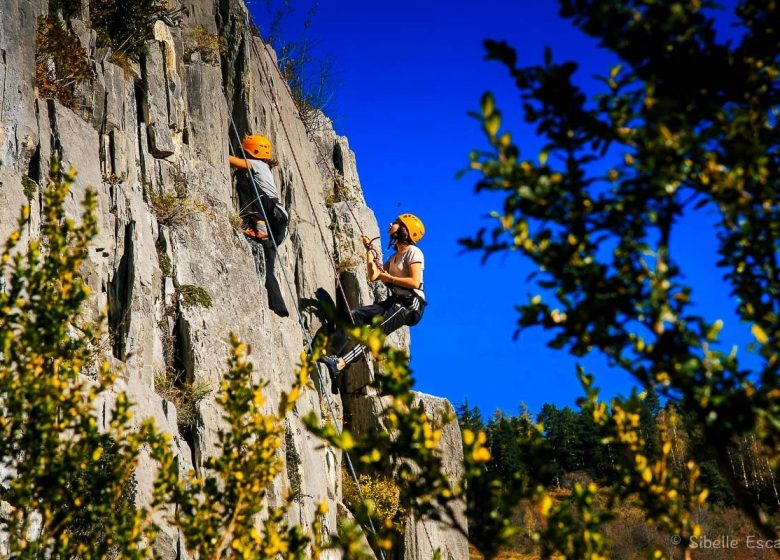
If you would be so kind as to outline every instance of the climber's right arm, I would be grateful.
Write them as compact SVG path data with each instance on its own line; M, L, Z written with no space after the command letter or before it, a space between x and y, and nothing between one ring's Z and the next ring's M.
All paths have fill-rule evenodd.
M231 155L229 155L229 162L231 166L237 168L245 170L249 168L247 160L243 158L239 158Z

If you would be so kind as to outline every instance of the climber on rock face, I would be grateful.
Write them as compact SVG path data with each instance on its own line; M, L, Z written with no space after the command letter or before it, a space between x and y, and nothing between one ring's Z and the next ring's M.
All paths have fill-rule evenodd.
M281 203L271 169L277 163L272 157L272 147L269 139L259 135L249 135L242 141L240 157L229 155L229 164L236 169L236 187L240 209L239 213L242 223L242 230L252 245L253 254L257 255L258 243L261 247L265 264L265 285L268 295L270 309L280 316L287 317L289 313L284 302L274 271L277 249L286 237L289 216Z
M387 335L405 325L414 326L421 320L426 303L423 286L424 255L416 244L420 241L425 232L424 225L418 217L409 213L399 215L397 219L391 223L388 232L390 238L389 247L396 251L385 264L375 264L375 253L372 248L372 240L365 236L361 239L368 252L367 256L370 280L383 282L388 287L389 296L384 300L355 309L352 313L354 324L363 325L371 324L375 317L382 317L381 329ZM357 344L351 345L344 343L341 349L336 355L323 357L319 360L328 367L330 373L333 393L338 393L338 385L340 374L344 369L359 358L363 352L364 346ZM344 337L343 333L339 333L339 337Z

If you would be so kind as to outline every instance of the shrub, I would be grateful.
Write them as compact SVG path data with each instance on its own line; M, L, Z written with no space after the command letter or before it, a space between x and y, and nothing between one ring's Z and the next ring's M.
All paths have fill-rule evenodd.
M61 14L64 18L68 18L78 16L81 10L81 0L49 0L49 14Z
M163 252L158 251L158 259L161 272L164 277L170 277L173 271L172 259L168 255Z
M340 273L356 269L360 265L362 261L353 255L349 257L339 260L337 264L337 272Z
M204 461L203 476L190 472L184 481L178 478L175 468L167 471L161 484L170 491L169 498L177 507L173 521L182 533L188 549L194 558L256 558L262 560L309 557L305 551L313 549L311 557L318 558L322 547L322 517L328 510L322 504L313 525L313 535L305 535L300 526L290 526L285 517L288 505L269 507L267 492L281 472L281 460L278 453L282 444L284 416L293 410L296 400L307 383L313 363L305 363L298 372L297 380L289 393L283 393L281 403L275 414L266 414L263 386L252 382L252 365L246 359L247 347L232 337L233 351L216 402L224 410L223 418L228 428L219 430L216 444L219 451ZM255 524L261 512L264 520L259 528Z
M324 197L325 206L329 208L335 204L341 201L338 197L337 193L336 193L335 189L332 191L327 191Z
M205 381L190 382L183 379L182 373L170 369L156 373L154 380L154 387L157 394L174 405L177 412L177 422L180 428L184 427L193 426L197 418L197 405L213 391L212 387Z
M240 232L242 232L244 228L244 221L238 211L232 212L228 215L228 221L232 228Z
M498 211L490 214L493 224L462 243L486 255L515 250L532 261L535 290L518 309L518 333L534 326L546 330L548 345L580 358L596 354L631 376L640 388L659 391L689 415L689 433L702 434L689 443L706 449L739 505L767 541L777 541L779 534L753 489L731 462L730 445L745 437L776 459L780 450L780 393L777 389L780 293L779 243L780 216L775 187L780 176L777 161L777 3L747 0L736 5L733 16L742 23L737 43L719 39L711 4L696 2L669 3L560 0L560 13L622 63L601 75L597 94L582 89L575 61L554 61L551 49L538 65L522 66L517 52L504 42L486 41L487 58L503 62L519 90L519 115L507 120L489 92L483 96L479 118L489 148L471 151L469 168L478 172L476 191L504 193ZM578 403L595 428L596 441L609 446L612 467L604 482L614 500L636 499L648 522L681 539L680 550L657 548L656 557L691 555L689 537L703 534L694 513L707 501L710 490L701 486L702 463L693 457L676 470L676 437L664 429L657 435L642 428L645 408L640 394L603 402L591 374L578 371L586 394ZM677 241L682 221L693 218L705 205L716 210L712 226L702 228L700 244L709 235L715 249L700 261L719 271L730 297L722 302L752 333L748 360L720 334L724 324L715 311L694 306L700 289L682 271L692 263ZM558 508L543 491L535 499L547 527L539 536L543 556L594 557L606 549L590 486L574 485L571 501ZM521 118L537 131L541 153L529 153L503 125ZM577 506L583 514L572 520L564 509Z
M23 192L27 200L30 201L34 198L37 191L38 185L36 182L27 175L22 175L21 181L23 188Z
M331 121L325 116L324 112L333 97L332 77L334 62L330 59L313 60L309 53L310 45L304 43L283 47L280 56L280 69L290 88L291 95L306 130L309 135L328 129Z
M207 290L199 286L189 284L178 287L178 292L181 296L184 307L196 307L210 308L212 305L212 298Z
M303 488L303 483L300 466L302 462L295 446L292 430L288 426L285 430L285 461L287 469L288 481L290 485L290 498L298 498Z
M203 25L199 25L194 29L186 33L184 53L185 59L190 60L194 53L198 53L202 62L219 65L221 56L227 52L227 46L225 38L215 34L209 33Z
M264 38L279 53L278 68L287 83L307 133L311 135L327 128L330 121L323 113L332 100L334 91L333 74L334 60L330 58L319 58L312 55L313 41L305 37L292 41L283 39L281 35L292 35L292 30L288 27L294 19L289 17L294 10L289 1L279 2L268 1L265 6L269 21ZM318 2L313 2L309 7L303 22L303 34L310 28L318 10ZM249 32L259 37L259 28L250 21Z
M102 175L102 180L104 184L112 186L116 186L122 183L123 179L119 176L112 172L104 172Z
M206 212L207 208L204 204L186 195L175 193L168 193L156 194L147 189L147 193L151 208L157 219L160 224L168 226L176 226L181 225L187 221L193 215Z
M81 224L62 216L74 174L61 174L56 162L52 169L52 179L43 193L43 213L40 239L30 240L24 252L18 245L22 232L29 227L29 206L23 209L17 228L6 241L0 262L0 277L9 278L6 291L0 291L0 411L0 463L4 466L0 487L4 504L0 522L0 533L6 538L5 551L12 558L80 558L87 560L109 557L122 551L122 558L142 559L141 547L155 538L156 529L147 513L134 508L134 472L141 446L147 446L153 457L163 457L168 446L151 422L145 422L136 430L130 430L130 404L124 392L117 395L107 428L99 427L93 414L116 378L102 360L94 379L82 374L95 358L92 343L103 326L79 321L79 312L90 291L78 273L89 252L87 247L98 231L94 211L97 201L92 190L86 193Z
M144 52L145 44L152 36L153 27L158 15L166 10L166 2L159 0L90 0L90 17L100 45L109 47L116 53L120 53L133 60L137 60Z
M95 380L80 374L91 357L90 341L101 326L79 323L79 331L72 328L90 292L78 274L97 230L95 193L88 191L81 226L63 216L73 174L54 179L44 193L41 240L31 240L24 252L18 245L23 230L29 227L29 207L23 209L17 230L7 240L0 261L0 277L9 278L7 291L0 291L0 449L2 509L0 515L0 533L5 538L3 554L22 560L45 558L76 558L87 560L114 558L137 560L149 557L157 529L152 520L157 509L173 504L177 505L175 524L182 529L189 550L210 559L216 546L226 559L240 556L273 560L282 549L302 558L306 548L321 549L323 507L313 524L318 533L311 540L282 520L285 508L274 509L260 530L255 528L256 516L266 505L266 490L278 475L278 458L272 451L278 446L281 420L292 409L307 380L311 364L303 366L290 393L284 395L277 416L264 416L261 388L252 384L251 366L244 358L246 348L233 339L234 354L217 402L224 408L229 429L220 432L218 444L223 453L206 460L207 479L192 473L182 478L166 439L154 429L151 419L130 430L130 403L123 392L117 395L107 428L96 423L95 410L115 378L104 361ZM143 445L157 464L158 475L149 508L134 507L135 481L134 472ZM188 402L202 398L203 390L196 386L188 389ZM159 378L163 389L171 386L170 378ZM51 175L59 177L59 169L55 167Z
M64 105L72 109L76 107L75 87L79 82L91 79L91 73L86 51L80 44L77 38L66 29L57 15L39 16L36 37L36 86L40 97L57 99Z
M365 503L369 509L370 514L377 519L384 525L391 523L400 534L404 529L403 520L405 512L400 503L400 489L397 483L389 476L379 473L370 474L364 473L359 475L358 479ZM363 506L357 486L347 468L342 467L343 495L344 503L359 516Z

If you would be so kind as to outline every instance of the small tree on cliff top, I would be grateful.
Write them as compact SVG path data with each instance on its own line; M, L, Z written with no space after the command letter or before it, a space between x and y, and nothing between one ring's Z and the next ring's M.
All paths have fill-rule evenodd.
M463 243L488 255L512 249L531 259L540 270L536 283L544 291L520 307L519 328L540 326L555 334L550 345L580 356L600 351L645 387L652 387L694 414L742 508L767 537L778 538L765 513L745 495L729 466L725 443L750 432L771 452L772 467L777 468L780 439L780 321L780 209L777 186L780 178L779 92L780 6L777 2L742 1L735 10L743 34L735 44L717 43L712 20L703 10L715 4L693 0L679 2L584 0L560 0L561 14L616 54L621 63L603 78L604 90L591 101L572 80L577 64L554 62L549 52L542 65L518 68L516 52L504 43L486 41L488 58L505 63L520 92L524 117L547 142L541 154L525 155L501 127L502 117L489 93L483 97L480 117L491 149L471 155L471 168L482 174L475 189L507 193L502 210L495 213L496 226ZM707 491L694 490L699 468L689 462L684 481L672 476L666 467L671 442L662 432L659 458L649 460L641 431L639 397L612 403L612 413L598 399L590 376L580 373L588 393L582 403L622 458L618 466L619 498L638 497L651 519L684 538L699 531L690 518L690 508L705 500ZM670 241L677 222L687 213L705 206L717 212L718 264L736 300L736 314L751 327L761 365L750 371L734 354L717 350L722 321L709 321L692 310L692 288L685 284ZM604 545L584 529L564 553L587 556L600 554ZM621 159L607 172L592 162L615 153ZM541 509L550 520L561 512L540 497Z

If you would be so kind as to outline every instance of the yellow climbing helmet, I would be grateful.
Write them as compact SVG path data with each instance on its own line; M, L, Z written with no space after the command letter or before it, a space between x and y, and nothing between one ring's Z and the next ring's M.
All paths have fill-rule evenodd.
M406 228L413 243L419 242L425 234L425 228L421 220L415 215L409 213L405 213L398 216L397 220L401 222Z
M254 159L265 159L270 160L272 157L272 148L270 140L266 137L261 135L249 135L243 140L242 145L245 152Z

